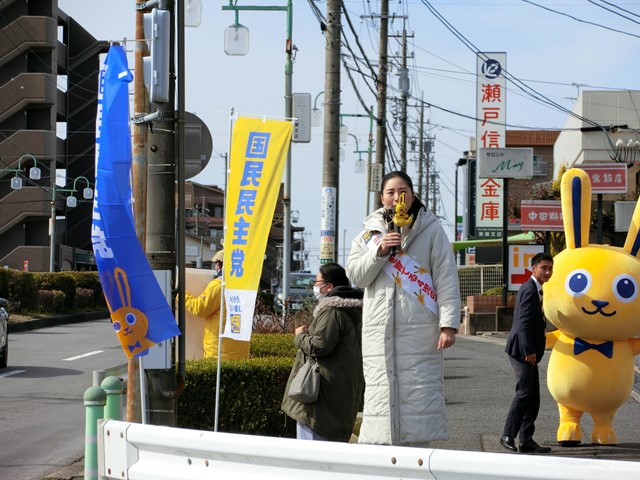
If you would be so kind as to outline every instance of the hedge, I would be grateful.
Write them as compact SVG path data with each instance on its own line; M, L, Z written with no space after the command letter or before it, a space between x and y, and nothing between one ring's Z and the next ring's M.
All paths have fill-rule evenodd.
M294 335L285 333L281 334L264 334L254 333L251 338L251 357L254 358L275 356L276 357L287 357L291 358L295 357L297 349L293 343L293 339Z
M0 297L7 299L9 298L9 290L10 276L9 269L2 268L0 271Z
M297 350L293 343L293 334L269 334L253 333L251 339L251 358L244 360L231 360L223 362L221 367L219 424L217 429L224 432L283 437L295 437L295 422L280 411L280 407ZM215 358L187 362L186 369L185 389L178 399L178 427L202 430L214 430L217 364Z
M0 296L9 300L9 310L13 313L45 314L71 312L80 309L89 309L94 310L107 308L99 278L98 272L27 272L10 269L0 269Z
M57 290L63 292L65 296L64 303L64 309L73 309L75 302L75 297L77 284L75 279L69 272L63 272L45 273L37 272L33 274L38 290L48 290L52 291Z
M33 274L29 272L25 272L17 270L8 270L9 274L9 290L8 299L10 303L9 308L12 313L32 312L37 310L39 306L39 292Z
M218 431L269 436L288 437L295 438L295 422L279 410L293 363L292 357L259 357L246 360L231 360L223 362L221 370ZM185 389L177 400L178 427L202 430L214 430L216 386L216 360L210 359L187 362L186 369Z

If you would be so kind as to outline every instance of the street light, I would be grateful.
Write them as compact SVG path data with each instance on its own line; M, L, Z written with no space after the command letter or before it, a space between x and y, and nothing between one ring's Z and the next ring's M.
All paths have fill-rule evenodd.
M239 14L237 10L235 12L235 22L226 28L224 34L224 50L227 55L234 56L243 56L248 54L249 50L249 29L239 23Z
M34 166L29 169L29 178L32 180L40 180L41 176L41 171L37 164L37 160L33 155L29 154L25 154L18 158L18 164L17 168L13 169L10 168L6 169L0 169L0 172L12 172L16 174L11 180L11 189L16 190L20 190L23 185L22 178L18 175L24 172L22 170L21 163L23 158L28 157L34 162Z
M318 108L317 107L317 101L320 96L326 92L322 91L318 93L314 99L314 103L312 111L311 119L311 123L313 127L318 127L321 125L322 121L322 111Z
M348 126L342 123L342 116L340 116L341 123L339 129L339 141L341 144L345 144L347 142L349 133Z
M185 26L193 27L197 27L201 24L202 10L202 5L201 0L186 0L184 22Z
M238 0L229 0L229 5L222 6L222 10L235 11L235 23L229 27L233 30L234 35L225 38L225 52L227 47L226 43L227 39L233 42L245 42L246 48L245 55L248 51L248 28L245 33L240 28L238 11L284 11L287 15L287 34L285 50L286 55L285 72L285 119L292 119L293 115L292 77L293 67L292 57L294 48L292 40L292 29L293 19L292 12L293 0L287 0L286 6L240 6L236 4ZM291 264L291 150L289 148L285 164L283 200L284 226L283 233L283 274L282 278L283 288L282 294L285 299L285 307L283 311L283 318L286 318L288 307L287 299L289 295L289 280ZM229 44L229 50L242 51L241 45L234 46ZM214 424L217 430L217 417Z
M356 174L360 174L365 172L365 163L362 157L362 153L368 153L368 150L363 151L359 149L359 145L358 138L353 134L349 133L348 135L354 138L356 145L356 149L352 152L358 154L358 158L355 162L354 166L354 170Z
M56 192L67 192L71 193L66 200L66 206L69 208L73 208L77 206L77 198L72 194L78 192L76 185L78 180L82 180L86 183L86 187L83 190L83 199L89 199L93 198L93 190L90 186L89 180L85 176L81 176L74 179L72 186L72 188L57 188L56 185L55 179L53 179L51 190L52 194L51 201L50 237L50 272L55 272L55 245L56 223L56 207L55 209ZM55 170L52 170L52 175L55 175Z
M340 134L342 137L342 126L346 129L345 136L352 135L348 132L348 128L343 123L343 117L369 118L369 125L368 148L366 151L367 155L367 160L366 175L367 175L365 188L366 196L365 217L369 215L370 203L370 192L373 190L378 190L378 188L372 189L372 165L373 143L373 106L371 106L368 114L355 114L343 113L339 114L341 127ZM359 154L360 152L356 140L356 147ZM356 173L360 173L357 169L359 168L357 166Z
M86 182L86 186L83 190L83 199L89 199L93 198L93 191L87 178L81 176L74 179L73 184L71 189L56 189L59 191L71 192L73 193L77 192L76 184L78 180L83 180ZM76 207L77 203L77 199L73 194L67 197L66 203L67 207L72 208ZM55 192L55 186L54 188L54 194Z

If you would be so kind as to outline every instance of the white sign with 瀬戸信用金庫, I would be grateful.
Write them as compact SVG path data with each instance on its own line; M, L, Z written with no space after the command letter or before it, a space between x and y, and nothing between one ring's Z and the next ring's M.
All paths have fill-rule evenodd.
M506 74L506 52L478 52L477 57L476 77L477 81L476 108L476 142L478 149L498 149L506 147L506 107L507 103ZM504 194L503 181L500 177L481 178L476 168L476 191L475 224L476 232L472 232L479 238L497 236L503 227L503 198Z

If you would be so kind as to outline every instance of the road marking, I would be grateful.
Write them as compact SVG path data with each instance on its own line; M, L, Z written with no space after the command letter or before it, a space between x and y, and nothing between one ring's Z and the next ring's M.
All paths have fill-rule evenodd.
M0 374L0 378L6 377L22 373L26 371L27 370L13 370L15 371L11 371Z
M102 350L97 350L99 351L94 351L79 355L73 357L69 357L64 359L61 360L63 361L71 361L90 356L95 355L96 355L103 352Z

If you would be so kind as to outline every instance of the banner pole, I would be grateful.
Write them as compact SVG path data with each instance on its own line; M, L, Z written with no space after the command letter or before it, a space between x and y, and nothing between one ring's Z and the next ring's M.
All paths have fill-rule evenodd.
M219 325L218 348L218 354L216 370L216 383L215 402L214 425L214 432L218 431L219 408L221 376L222 344L223 320L226 320L224 315L225 283L225 270L229 267L223 262L222 276L221 303ZM224 185L223 210L224 214L223 227L223 242L224 244L223 251L226 247L226 209L228 190L228 176L229 154L231 150L233 126L234 108L230 108L229 127L229 146L227 154L225 157L224 168Z

